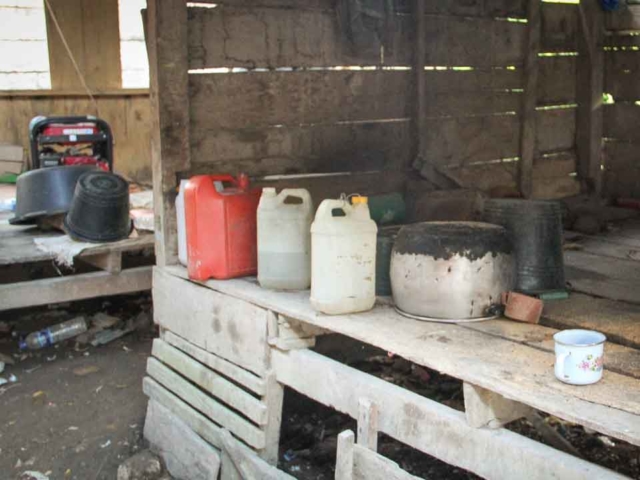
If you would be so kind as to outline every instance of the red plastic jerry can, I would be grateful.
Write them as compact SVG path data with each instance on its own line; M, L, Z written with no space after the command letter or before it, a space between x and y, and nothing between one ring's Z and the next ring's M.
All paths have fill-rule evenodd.
M189 277L194 280L223 279L253 275L257 273L257 233L256 218L261 189L251 189L247 175L241 174L237 179L230 175L201 175L192 177L185 186L184 196L187 242L188 270Z

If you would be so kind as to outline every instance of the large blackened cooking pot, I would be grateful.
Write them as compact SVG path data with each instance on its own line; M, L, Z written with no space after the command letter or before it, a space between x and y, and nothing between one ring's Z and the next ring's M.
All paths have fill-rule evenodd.
M500 226L476 222L426 222L403 227L395 242L391 260L391 281L393 297L397 308L403 313L428 319L453 321L484 318L491 315L491 308L500 303L502 293L512 289L515 277L515 264L510 240L506 230Z

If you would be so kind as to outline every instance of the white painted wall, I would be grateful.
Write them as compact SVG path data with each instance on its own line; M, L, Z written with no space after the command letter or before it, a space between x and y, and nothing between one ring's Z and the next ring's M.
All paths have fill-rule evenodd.
M146 7L146 0L119 0L119 20L120 26L121 48L122 84L123 88L149 88L149 69L142 21L140 11Z
M0 0L0 90L50 89L51 85L44 5L43 0ZM119 0L119 14L121 49L122 88L149 88L149 69L140 10L146 7L146 0Z
M44 5L42 0L0 0L0 89L4 90L13 89L47 89L51 88Z

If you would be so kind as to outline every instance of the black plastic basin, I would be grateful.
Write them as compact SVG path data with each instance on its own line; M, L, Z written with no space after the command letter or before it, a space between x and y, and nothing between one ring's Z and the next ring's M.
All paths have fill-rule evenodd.
M8 222L15 225L24 224L34 224L44 217L67 213L70 207L78 179L85 173L95 170L95 166L69 166L53 167L29 171L24 173L18 177L16 185L16 209L15 216Z

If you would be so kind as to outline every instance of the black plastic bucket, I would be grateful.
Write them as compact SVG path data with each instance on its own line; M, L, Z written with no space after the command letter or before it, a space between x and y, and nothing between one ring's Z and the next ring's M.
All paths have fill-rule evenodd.
M539 200L501 199L492 199L485 202L484 221L500 225L506 228L511 236L515 251L517 268L516 291L534 295L550 291L565 290L565 281L562 242L562 206L559 202Z
M128 182L118 175L102 171L93 171L83 175L78 181L70 209L65 219L65 228L71 237L78 240L92 242L108 242L120 240L128 237L131 231L132 226L129 214L129 195Z
M391 256L396 237L401 228L400 226L380 228L377 235L376 258L376 296L392 296L390 274L390 268Z

